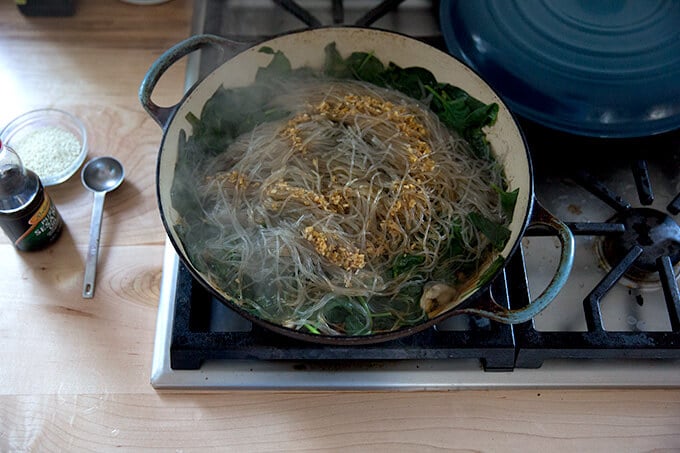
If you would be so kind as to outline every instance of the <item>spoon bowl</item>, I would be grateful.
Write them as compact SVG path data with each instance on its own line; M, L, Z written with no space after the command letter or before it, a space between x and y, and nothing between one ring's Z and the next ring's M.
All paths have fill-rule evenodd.
M90 298L94 296L96 269L98 256L104 201L106 194L120 186L123 181L125 174L123 166L117 159L108 156L91 159L83 168L81 172L81 179L83 186L94 194L94 198L90 228L90 233L83 288L83 298Z
M107 157L99 157L91 160L86 164L81 173L81 179L84 186L89 190L93 192L108 192L117 188L122 182L124 178L124 169L121 163L116 158L105 156Z

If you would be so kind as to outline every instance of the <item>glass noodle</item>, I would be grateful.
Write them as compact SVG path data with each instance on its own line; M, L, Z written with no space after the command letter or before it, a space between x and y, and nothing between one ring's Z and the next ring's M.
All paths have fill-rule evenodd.
M250 313L281 326L326 335L368 335L422 322L455 302L462 292L479 283L480 275L496 257L497 235L509 222L502 166L493 158L480 158L460 134L446 125L428 106L431 96L419 101L397 90L364 81L316 75L276 78L275 89L257 97L253 126L236 131L222 123L227 144L190 137L180 151L173 189L173 204L183 218L175 227L193 266L228 299ZM200 121L207 121L205 108Z

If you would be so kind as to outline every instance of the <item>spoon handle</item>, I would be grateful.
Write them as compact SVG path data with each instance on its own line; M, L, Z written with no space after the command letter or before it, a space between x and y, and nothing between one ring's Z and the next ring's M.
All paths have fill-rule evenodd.
M96 271L98 256L103 210L105 196L105 192L94 192L94 199L91 218L89 244L87 251L86 266L85 271L82 298L92 298L94 295Z

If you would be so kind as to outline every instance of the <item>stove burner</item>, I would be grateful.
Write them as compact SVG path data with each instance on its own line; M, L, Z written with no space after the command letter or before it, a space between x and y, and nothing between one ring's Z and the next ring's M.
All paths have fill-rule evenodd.
M677 268L680 261L680 227L671 216L655 209L647 208L632 208L617 212L609 221L610 222L624 225L624 232L614 235L605 235L600 243L600 252L607 265L615 266L627 257L634 247L640 247L641 252L628 268L624 275L635 282L642 283L658 283L659 258L669 257L673 266Z

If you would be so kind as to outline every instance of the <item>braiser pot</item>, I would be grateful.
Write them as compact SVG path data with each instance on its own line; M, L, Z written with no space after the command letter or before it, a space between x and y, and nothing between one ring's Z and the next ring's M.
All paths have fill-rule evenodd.
M519 323L528 321L546 308L566 281L573 262L573 237L568 227L541 207L534 197L532 169L529 154L521 132L513 116L499 97L475 72L453 57L415 39L399 34L373 29L349 27L331 27L312 29L286 34L255 44L236 43L214 35L198 35L181 42L168 50L151 66L140 87L139 95L142 105L164 131L157 163L157 198L164 227L179 257L194 277L218 299L250 321L287 336L311 342L334 344L367 344L403 337L423 330L452 315L469 314L492 319L504 323ZM221 85L226 88L250 85L258 69L268 64L272 57L259 51L263 46L282 51L290 61L293 68L306 66L322 68L325 46L333 41L343 56L355 51L370 52L384 62L393 62L402 67L422 67L427 69L440 81L457 86L484 103L497 103L499 107L497 123L488 129L487 138L497 158L503 165L510 191L520 189L510 227L511 235L500 255L506 260L520 248L521 239L529 227L541 227L556 235L561 245L559 265L552 280L542 293L523 308L510 310L495 303L487 290L490 282L473 285L476 289L467 293L438 315L421 323L390 332L358 336L318 335L283 327L253 315L227 299L191 262L173 227L180 217L171 204L171 190L178 154L179 141L182 134L190 135L192 129L186 118L188 112L200 112L206 102ZM164 72L177 61L189 53L208 46L225 47L237 53L189 90L180 102L170 107L157 106L151 99L153 89ZM497 268L496 275L503 269Z

